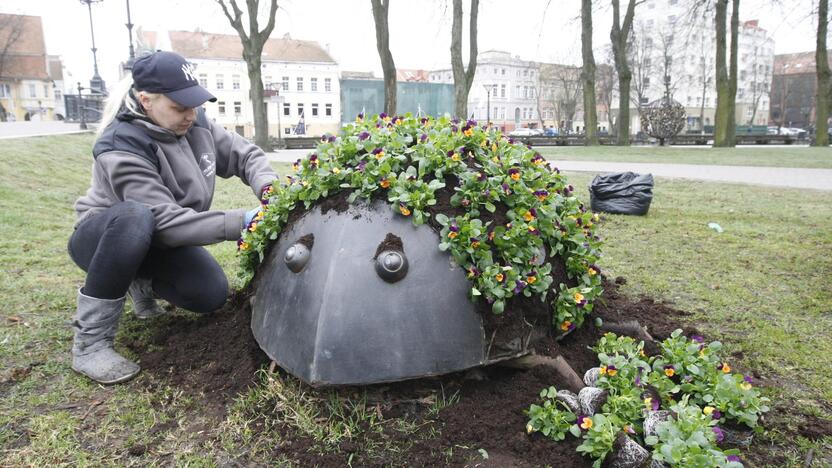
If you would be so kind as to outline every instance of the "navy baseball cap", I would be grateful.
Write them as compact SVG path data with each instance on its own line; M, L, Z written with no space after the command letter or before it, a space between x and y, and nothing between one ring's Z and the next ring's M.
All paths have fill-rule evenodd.
M182 106L190 108L199 107L207 101L215 102L217 98L200 86L195 74L195 67L179 54L165 51L158 51L137 59L133 65L132 74L135 89L152 93L161 93Z

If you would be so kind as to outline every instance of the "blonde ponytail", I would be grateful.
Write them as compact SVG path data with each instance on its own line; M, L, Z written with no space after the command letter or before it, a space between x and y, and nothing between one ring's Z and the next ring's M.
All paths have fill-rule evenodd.
M123 105L130 112L140 117L145 115L140 106L131 93L133 82L132 76L128 74L112 88L106 102L101 121L96 132L96 137L99 137L107 126L113 121Z

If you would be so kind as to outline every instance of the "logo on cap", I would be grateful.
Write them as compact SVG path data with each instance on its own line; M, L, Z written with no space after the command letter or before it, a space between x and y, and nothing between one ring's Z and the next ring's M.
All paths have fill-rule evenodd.
M184 74L186 79L190 81L196 81L195 72L195 68L193 64L189 63L186 63L182 64L181 69Z

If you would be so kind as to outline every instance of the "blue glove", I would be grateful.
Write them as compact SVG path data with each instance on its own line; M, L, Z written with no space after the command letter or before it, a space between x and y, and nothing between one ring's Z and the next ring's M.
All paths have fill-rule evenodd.
M252 221L255 217L261 210L262 208L258 206L257 208L250 210L244 214L244 226L246 227L250 226L250 225Z

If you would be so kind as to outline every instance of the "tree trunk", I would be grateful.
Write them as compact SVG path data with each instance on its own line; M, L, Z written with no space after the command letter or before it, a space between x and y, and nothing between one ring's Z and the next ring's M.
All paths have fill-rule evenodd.
M728 101L730 109L729 117L727 121L727 136L728 146L733 147L736 145L736 102L738 71L738 52L739 12L740 0L733 0L731 22L731 37L729 67L729 97Z
M826 40L828 25L828 0L819 0L818 19L818 25L816 43L816 63L817 85L816 103L815 126L815 136L813 145L818 146L829 146L828 127L830 71L827 52Z
M266 26L261 32L258 25L259 0L247 0L248 32L242 22L243 13L238 6L235 0L217 0L227 18L240 37L243 48L243 57L246 62L250 85L250 97L252 105L255 128L255 143L266 151L271 151L267 110L264 100L261 73L261 59L263 47L274 29L277 9L277 0L270 0L269 20ZM228 9L230 5L232 12Z
M727 48L727 39L726 35L728 0L717 0L715 24L716 30L716 71L717 103L714 124L714 147L734 147L734 137L731 122L734 118L734 106L733 102L736 88L736 77L729 76L728 66L726 62ZM736 40L734 39L731 46L732 64L732 71L736 72L736 64L735 60ZM734 82L734 93L732 94L731 80ZM734 0L737 4L738 0Z
M592 0L582 0L581 14L582 24L582 49L583 63L582 72L584 113L585 143L588 146L598 145L597 131L596 97L595 99L595 64L592 47Z
M627 50L628 39L632 31L632 25L636 0L629 0L623 24L619 26L620 15L619 0L612 0L613 12L613 24L610 36L613 50L613 54L619 83L619 109L617 129L617 145L624 146L630 146L630 114L629 110L630 100L630 89L632 74L628 63Z
M377 47L381 62L383 71L385 95L384 112L393 116L396 112L397 97L396 76L396 69L392 54L389 48L389 27L388 22L389 4L389 0L371 0L376 32Z
M457 118L464 119L468 118L467 107L468 95L474 78L477 62L477 32L478 0L472 0L469 27L469 59L467 71L464 67L462 56L462 19L463 15L462 0L453 0L452 40L450 49L454 80L454 113Z

